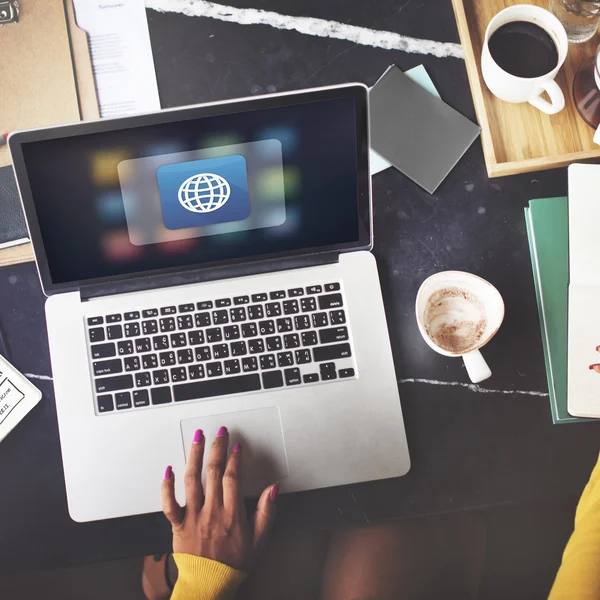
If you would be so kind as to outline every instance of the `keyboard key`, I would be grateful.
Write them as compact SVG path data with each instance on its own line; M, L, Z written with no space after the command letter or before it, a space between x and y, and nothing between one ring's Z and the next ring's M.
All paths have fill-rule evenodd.
M206 363L206 372L208 377L216 377L222 375L222 364L219 362Z
M112 377L107 377L95 380L96 392L108 392L133 388L133 379L132 375L129 374L125 375L120 375Z
M324 289L325 292L331 292L340 290L340 284L338 283L327 283L329 284L325 284Z
M224 307L229 307L231 304L231 299L229 298L223 298L225 299L220 299L215 301L215 305L217 308Z
M343 305L342 294L338 293L319 296L318 301L320 310L322 310L341 307Z
M197 303L197 310L205 310L212 309L213 307L213 302L211 301L203 301Z
M294 318L294 322L295 328L296 330L300 330L309 329L310 327L310 320L308 316L306 315L300 315L295 317Z
M260 339L254 339L249 341L248 343L249 351L251 354L256 354L265 352L264 351L264 342L263 340L259 338Z
M214 324L217 325L227 324L229 321L227 310L216 310L218 311L214 311L212 315Z
M288 300L283 302L283 311L285 315L290 315L297 314L300 310L299 305L297 300L293 299L294 300Z
M290 334L284 335L284 348L288 349L292 349L300 347L300 338L298 334L294 333Z
M355 373L353 368L348 368L344 369L340 369L339 372L339 377L341 378L345 378L352 377L356 374Z
M256 356L249 356L251 357L246 357L242 359L242 372L250 372L258 370L258 362Z
M171 351L166 352L159 353L159 360L161 366L171 366L176 364L175 352Z
M223 328L224 338L226 340L235 340L240 338L240 327L237 325L231 325Z
M245 321L246 319L246 311L244 307L236 307L231 309L230 310L230 316L231 322L236 322Z
M262 373L262 377L263 385L265 389L271 389L279 387L283 387L283 379L282 372L278 370Z
M277 336L274 336L266 338L266 346L268 351L274 351L281 350L282 348L282 342L281 337Z
M294 364L293 360L293 356L291 352L281 352L277 354L277 361L279 367L286 367L290 366Z
M185 384L175 385L173 388L175 401L183 401L206 398L210 397L255 391L261 389L260 378L258 374L249 374L230 377L217 380L198 382L190 382Z
M211 355L210 348L207 346L202 346L204 347L199 347L195 348L194 353L195 351L195 358L198 362L210 360L211 359Z
M118 350L118 354L123 356L133 354L134 350L133 341L129 340L118 342L117 346Z
M236 342L232 342L230 345L231 349L231 356L242 356L247 354L247 349L245 341L240 341Z
M98 328L94 328L89 330L89 338L91 343L101 342L105 340L105 335L104 328L100 327Z
M175 331L176 326L175 325L175 319L172 317L167 317L165 318L161 318L159 321L160 326L160 330L162 333Z
M229 357L229 349L228 344L225 343L221 344L216 344L212 346L213 351L213 355L215 359L220 359Z
M159 350L168 349L169 347L169 341L167 336L161 335L162 336L157 336L153 337L153 346L154 350Z
M88 326L92 326L101 325L104 323L104 319L101 315L97 317L91 317L87 319Z
M276 364L275 355L271 354L267 354L269 355L264 355L260 357L260 365L262 370L266 370L275 368Z
M116 355L116 350L115 343L109 343L99 344L91 346L92 359L108 358Z
M178 330L185 330L190 329L194 327L194 321L192 315L187 314L183 315L179 315L177 318L177 324Z
M158 309L147 309L142 311L142 317L145 318L155 317L159 315Z
M121 314L110 314L112 315L107 315L106 320L107 323L114 323L119 322L123 319Z
M205 340L203 331L193 331L188 333L189 344L194 346L197 345L203 344Z
M213 343L222 341L223 337L222 336L222 330L219 328L206 329L205 333L206 339L208 343Z
M98 411L101 413L112 411L114 410L114 405L112 395L102 395L97 397L98 407Z
M179 348L187 346L187 339L185 333L178 333L176 334L171 334L170 336L171 348Z
M269 294L271 300L281 299L286 297L286 295L285 291L281 290L280 291L276 291L270 292L270 296Z
M328 361L341 358L347 358L351 356L351 349L349 343L345 343L341 344L331 345L314 348L313 351L314 361L317 362Z
M253 294L251 297L252 302L263 302L267 301L268 298L266 293L261 293L257 294Z
M341 341L349 340L347 327L343 326L344 327L338 327L327 329L321 329L319 333L320 344L326 344Z
M292 319L288 317L283 317L285 318L280 318L276 320L277 326L277 332L282 333L289 332L293 330L293 326Z
M311 358L311 354L309 350L307 349L302 349L300 350L296 350L295 353L296 364L303 364L310 363L312 359Z
M293 368L289 369L285 369L284 372L286 385L298 385L302 383L300 372L299 368Z
M151 385L151 378L150 373L146 372L135 373L135 379L136 387L147 387ZM134 394L135 397L135 391Z
M256 320L261 319L264 317L264 311L262 306L260 305L255 305L248 307L248 318L252 320Z
M313 313L312 318L313 326L318 328L320 327L324 327L328 325L328 320L327 313L321 312L319 313Z
M135 323L126 323L124 327L125 335L125 337L136 337L140 335L140 327L138 323L137 322Z
M291 297L303 296L304 292L303 288L294 288L289 290L288 291L288 296Z
M117 374L122 372L123 370L121 359L117 358L117 359L108 360L99 362L94 362L93 365L94 375L97 376Z
M150 320L146 321L142 321L142 331L144 335L150 335L154 334L158 332L158 325L156 320Z
M186 364L194 362L194 354L191 348L182 349L177 351L177 356L178 364Z
M249 338L258 336L258 329L256 323L246 323L241 326L242 336L245 338Z
M133 403L135 407L149 406L150 403L148 390L143 389L141 390L135 390L133 393Z
M158 367L158 359L156 354L148 354L143 356L142 357L142 364L144 369L153 369L157 367Z
M176 313L176 307L174 306L170 306L168 307L164 307L160 309L160 314L164 316L165 315L171 315Z
M249 296L245 295L246 296L242 296L234 297L233 301L235 305L249 304L250 300Z
M275 333L275 325L273 320L266 320L268 321L263 321L259 322L259 330L261 335L269 335Z
M310 286L306 288L306 293L309 294L317 294L322 292L322 286L318 285L313 285L315 286Z
M188 367L189 377L189 379L194 380L201 379L205 377L204 366L202 365L194 365Z
M307 374L303 375L303 381L305 384L310 383L314 383L319 381L319 376L316 372L311 374Z
M132 408L131 396L130 392L121 392L115 394L115 401L117 410Z
M310 312L315 311L317 307L316 304L315 298L310 297L312 298L302 298L300 302L300 304L302 312Z
M150 338L138 338L135 342L135 348L137 353L141 353L148 352L152 350L152 346Z
M171 380L173 383L187 380L187 372L185 367L176 367L170 369L171 376Z
M232 359L224 361L224 369L225 375L232 375L237 374L241 372L241 368L240 363L238 359Z
M139 311L134 311L130 312L126 312L124 315L125 320L128 321L140 319L140 315Z
M267 303L265 306L265 313L267 317L276 317L281 315L281 307L280 303L276 302L271 302L273 303Z
M132 357L126 357L123 362L124 362L125 370L127 372L134 371L138 371L140 368L140 359L136 355Z
M159 387L151 390L152 404L155 405L159 405L169 403L172 401L171 393L171 389L168 387Z
M169 382L169 377L167 369L159 369L161 370L156 370L152 372L153 381L154 385L159 385L164 384Z
M345 313L344 310L334 310L329 313L331 325L337 325L344 324L346 321Z
M309 331L307 332L303 332L301 335L302 341L302 345L305 346L309 346L316 345L317 343L317 335L315 331Z
M185 313L192 312L196 309L193 303L186 303L188 304L183 304L178 306L178 309L180 313Z
M119 339L123 337L123 330L121 325L112 325L107 327L107 338L110 340L115 339ZM101 339L97 341L102 341Z
M336 379L337 377L335 366L336 363L330 362L328 363L324 363L320 365L320 373L321 379L325 381L328 380Z
M195 321L196 327L203 327L210 326L211 322L210 313L206 312L201 312L203 313L197 313L195 316Z

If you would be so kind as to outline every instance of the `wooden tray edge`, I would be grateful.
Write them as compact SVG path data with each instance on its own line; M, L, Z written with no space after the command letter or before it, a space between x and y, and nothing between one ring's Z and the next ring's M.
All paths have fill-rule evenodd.
M12 265L27 262L34 261L33 249L31 243L27 243L16 246L14 246L0 250L0 267Z

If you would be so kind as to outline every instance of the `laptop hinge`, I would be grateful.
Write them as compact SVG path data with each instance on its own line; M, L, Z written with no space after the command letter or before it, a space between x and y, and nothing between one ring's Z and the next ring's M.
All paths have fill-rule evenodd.
M130 293L164 288L196 283L262 274L287 270L312 267L339 262L339 252L282 258L209 268L184 272L128 278L121 281L113 281L101 284L94 284L81 287L80 294L83 301L95 298L119 294Z

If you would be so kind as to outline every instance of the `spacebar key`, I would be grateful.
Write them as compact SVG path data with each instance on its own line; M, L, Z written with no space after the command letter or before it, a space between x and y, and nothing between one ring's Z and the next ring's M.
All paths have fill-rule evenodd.
M233 394L259 390L261 389L260 378L258 374L250 374L236 377L226 377L221 379L217 379L197 382L192 382L173 386L174 396L175 401L182 401L212 397L216 396Z

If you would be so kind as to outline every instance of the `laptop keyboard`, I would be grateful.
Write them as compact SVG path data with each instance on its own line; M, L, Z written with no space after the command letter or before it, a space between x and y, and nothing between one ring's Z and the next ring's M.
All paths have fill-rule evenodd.
M86 319L97 409L98 413L120 412L192 400L208 399L226 395L307 385L356 377L356 370L341 286L338 282L187 303L90 317Z

